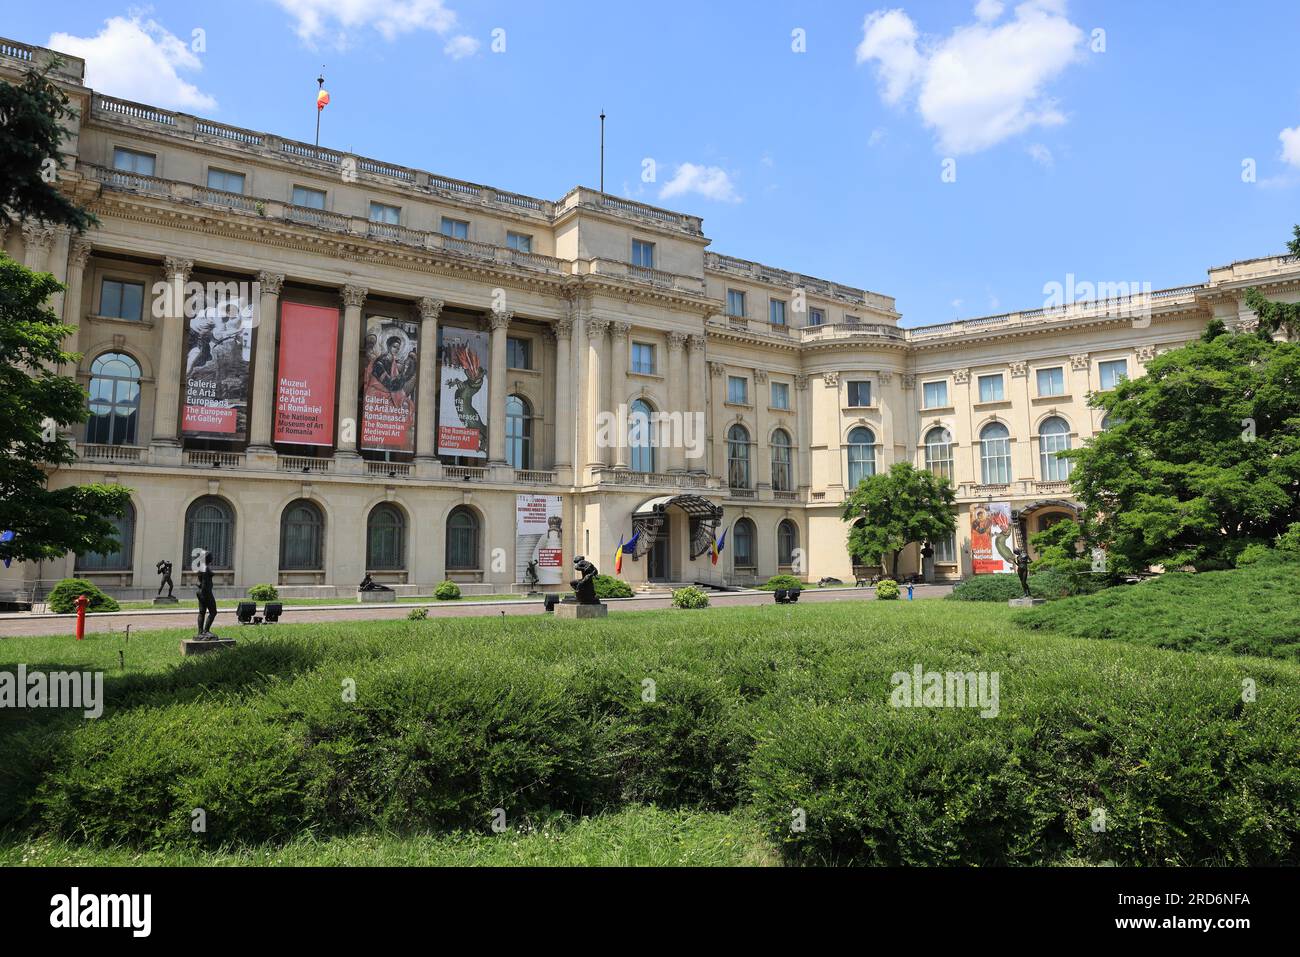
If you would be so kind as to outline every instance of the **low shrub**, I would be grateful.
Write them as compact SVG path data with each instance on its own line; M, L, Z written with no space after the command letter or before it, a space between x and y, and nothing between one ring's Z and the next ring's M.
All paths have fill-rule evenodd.
M279 598L278 590L275 585L266 583L252 585L248 590L248 596L251 600L264 602L269 601L277 601Z
M788 574L779 574L771 577L764 583L756 587L765 590L787 589L794 588L805 588L803 582L796 576Z
M898 583L891 579L882 579L877 583L875 594L877 599L882 600L898 600L900 593L900 588Z
M50 592L47 598L49 610L56 613L71 613L76 611L75 599L84 593L89 600L86 612L111 612L120 610L120 605L116 600L106 594L90 581L77 578L67 578L58 582Z
M627 582L612 576L599 573L595 578L594 585L596 595L598 599L625 598L633 596L633 590Z
M449 580L445 580L437 586L434 593L436 599L441 601L456 600L461 597L461 590L455 582Z
M406 617L410 621L422 621L428 619L428 608L420 607L411 610Z
M1082 594L1091 594L1107 588L1110 580L1105 576L1076 575L1072 570L1060 568L1051 568L1029 575L1030 594L1036 598L1053 599ZM983 601L1004 603L1009 600L1021 597L1023 593L1018 576L1009 573L975 575L958 584L946 598L955 601Z
M684 609L695 609L704 608L709 605L709 596L701 589L695 586L687 586L672 591L672 603L674 607Z

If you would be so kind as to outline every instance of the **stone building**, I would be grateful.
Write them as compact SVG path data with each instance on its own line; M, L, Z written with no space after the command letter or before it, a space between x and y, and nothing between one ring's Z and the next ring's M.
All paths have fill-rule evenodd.
M743 583L790 571L806 579L853 576L839 510L857 479L903 460L949 475L958 493L958 532L924 566L913 547L902 566L944 580L972 574L971 513L1007 502L1033 532L1071 511L1067 464L1052 453L1080 444L1103 427L1086 396L1142 369L1155 354L1195 338L1212 316L1249 329L1243 289L1255 284L1274 298L1295 300L1300 267L1290 256L1250 260L1212 269L1205 282L1143 294L1115 286L1022 312L905 329L890 296L712 252L700 218L579 187L556 200L536 198L98 94L83 86L83 62L68 56L57 73L79 114L58 181L100 220L84 237L33 223L0 222L6 254L67 284L53 305L73 327L92 418L74 433L78 462L51 472L51 485L117 481L133 489L120 553L0 569L0 591L29 591L75 572L124 597L151 592L159 558L188 569L197 550L209 550L226 595L269 581L299 595L348 594L366 573L415 594L448 577L480 591L519 588L532 568L555 587L581 553L609 572L619 540L642 534L622 566L627 581ZM0 39L0 79L12 81L50 51ZM719 562L710 561L712 541L727 531Z

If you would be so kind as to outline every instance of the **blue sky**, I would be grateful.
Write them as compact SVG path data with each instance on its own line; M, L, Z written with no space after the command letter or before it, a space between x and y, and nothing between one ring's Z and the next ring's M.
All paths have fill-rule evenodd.
M676 2L640 4L554 0L231 0L215 5L157 1L150 7L50 0L9 6L0 34L89 55L92 86L107 92L309 141L313 137L315 78L323 64L332 101L325 114L321 144L524 193L558 199L572 185L598 182L598 111L608 111L606 190L703 216L714 250L892 294L908 326L1043 305L1047 283L1128 281L1161 287L1201 281L1208 266L1281 251L1300 212L1300 76L1294 68L1300 9L1295 0L1091 2L1058 0L864 3ZM647 159L654 161L654 182L642 181Z

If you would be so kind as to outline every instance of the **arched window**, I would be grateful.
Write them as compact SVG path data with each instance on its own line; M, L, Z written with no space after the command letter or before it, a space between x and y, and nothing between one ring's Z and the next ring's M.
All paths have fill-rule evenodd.
M91 444L132 445L137 441L141 391L140 383L141 373L138 363L126 354L109 352L101 355L92 362L88 401L89 417L86 427L86 442Z
M866 427L856 427L849 432L847 450L848 464L848 489L856 488L862 480L875 474L876 470L874 433Z
M124 514L120 517L107 519L113 524L119 545L116 551L109 553L89 553L76 556L75 570L88 572L105 571L129 571L132 567L134 535L135 531L136 513L133 505L128 501Z
M652 473L656 472L654 423L653 410L644 399L635 399L629 407L628 440L630 455L629 465L634 472Z
M315 503L305 500L298 500L287 506L282 514L280 544L280 569L285 570L321 570L324 566L323 550L324 538L324 521L322 512Z
M777 535L778 564L782 566L789 566L794 564L794 553L798 546L798 528L792 520L784 519L778 524Z
M404 514L398 507L389 503L382 503L371 509L367 524L367 540L366 569L372 571L379 570L384 571L403 570L406 566L406 523Z
M457 506L450 514L447 521L446 540L446 570L476 570L480 568L479 557L480 524L477 514L466 506Z
M783 429L778 429L773 432L771 439L771 445L772 487L774 491L780 491L789 492L794 490L792 460L792 445L790 435Z
M741 518L734 524L732 533L733 539L733 566L750 568L756 566L755 543L755 530L753 522L747 518Z
M743 425L735 424L727 431L728 483L730 488L747 489L751 488L750 471L750 456L749 433Z
M980 434L981 450L981 480L983 484L1006 484L1010 482L1011 468L1010 437L1008 428L1000 422L994 422L985 426Z
M1043 481L1063 481L1069 478L1072 468L1072 463L1069 459L1058 458L1056 453L1071 449L1070 426L1064 419L1058 416L1053 416L1044 420L1039 429L1040 470Z
M521 396L512 394L506 398L506 456L508 464L513 468L524 470L532 468L532 438L531 434L532 416L531 406L527 399Z
M930 429L926 434L924 442L925 468L937 476L947 478L950 482L954 482L953 460L951 434L946 428L940 426Z
M185 522L185 560L187 567L192 567L196 550L203 550L211 555L209 568L216 570L232 569L235 539L235 522L233 510L228 502L216 496L204 496L194 501L187 510Z

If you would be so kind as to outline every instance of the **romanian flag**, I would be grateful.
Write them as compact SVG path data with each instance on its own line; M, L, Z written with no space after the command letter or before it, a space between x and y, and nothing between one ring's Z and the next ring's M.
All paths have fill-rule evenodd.
M727 531L724 529L720 537L715 538L711 546L711 563L716 566L720 554L725 546L725 539Z
M330 100L330 94L323 88L319 90L316 100L316 103L318 111L323 110L325 106L329 104Z
M615 553L615 574L621 574L622 559L625 550L630 551L634 548L639 538L640 533L640 529L636 529L631 539L625 544L621 534L619 545Z

